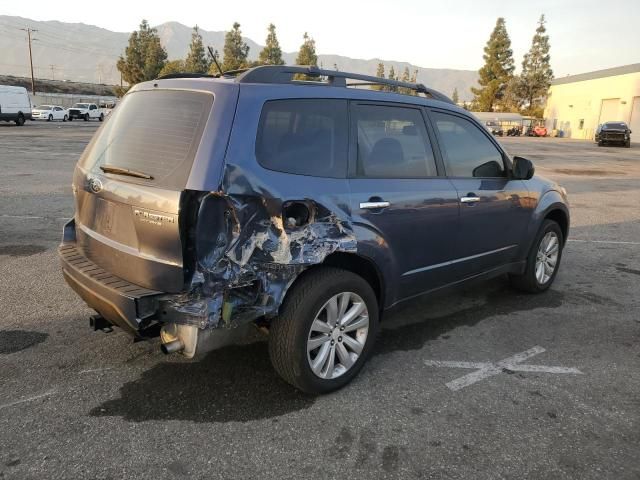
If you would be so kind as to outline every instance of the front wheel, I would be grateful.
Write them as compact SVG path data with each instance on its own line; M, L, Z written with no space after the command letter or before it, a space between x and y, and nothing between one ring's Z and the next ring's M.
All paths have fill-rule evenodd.
M68 118L68 116L66 115L64 115L63 120L63 122L67 122Z
M557 222L550 220L545 220L542 225L537 235L526 260L526 264L524 273L520 275L510 275L510 279L513 286L520 290L531 293L540 293L545 291L550 287L554 280L560 264L564 242L563 234L561 229Z
M323 267L303 274L287 295L281 309L281 313L272 323L270 328L269 351L273 366L283 379L300 390L313 394L326 393L343 387L357 375L371 353L378 325L378 306L376 297L370 285L361 277L351 272L335 268Z
M48 122L51 122L53 119L53 117L50 113L47 119Z

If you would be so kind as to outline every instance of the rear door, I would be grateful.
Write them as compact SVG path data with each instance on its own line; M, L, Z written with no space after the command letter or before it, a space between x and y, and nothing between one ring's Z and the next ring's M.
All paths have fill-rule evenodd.
M458 226L458 201L455 189L449 180L439 175L430 137L424 119L424 112L420 107L396 104L352 102L351 107L351 145L350 186L352 198L352 210L355 221L374 233L378 247L388 250L395 276L392 280L397 293L395 299L389 299L389 304L451 282L452 278L447 262L455 256L453 249Z
M432 109L429 114L436 132L447 176L456 188L460 207L460 226L456 247L458 276L466 277L481 273L516 260L516 254L530 217L530 211L527 207L528 192L523 181L511 179L505 163L506 156L487 132L478 124L467 117L450 112Z
M148 288L170 292L181 291L184 281L182 248L179 217L181 195L187 184L191 169L213 102L213 95L206 92L158 89L129 93L96 135L83 154L75 173L74 188L76 199L76 235L78 245L90 259L109 272L128 281Z

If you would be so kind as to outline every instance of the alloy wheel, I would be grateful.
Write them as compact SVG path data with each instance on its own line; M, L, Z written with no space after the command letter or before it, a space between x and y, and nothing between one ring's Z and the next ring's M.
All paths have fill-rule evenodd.
M559 239L557 234L552 231L548 231L540 242L536 258L535 273L536 278L539 284L542 285L546 284L551 278L555 271L559 254Z
M317 376L323 379L333 379L339 377L353 367L364 349L369 331L369 316L366 304L360 296L352 292L342 292L331 297L323 306L316 315L311 326L307 342L307 358L312 371Z

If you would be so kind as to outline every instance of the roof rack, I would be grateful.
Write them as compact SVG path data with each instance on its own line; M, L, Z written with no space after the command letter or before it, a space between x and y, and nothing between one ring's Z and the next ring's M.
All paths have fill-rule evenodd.
M367 75L333 70L327 70L312 66L275 66L268 65L256 67L242 71L232 72L225 72L224 76L237 73L236 81L240 83L273 83L278 84L297 83L295 75L305 75L315 77L327 77L327 84L340 87L372 85L384 85L409 89L425 95L434 99L453 104L453 101L443 94L422 84L405 82ZM347 83L346 79L357 80L364 83ZM306 84L312 84L315 82L300 82Z

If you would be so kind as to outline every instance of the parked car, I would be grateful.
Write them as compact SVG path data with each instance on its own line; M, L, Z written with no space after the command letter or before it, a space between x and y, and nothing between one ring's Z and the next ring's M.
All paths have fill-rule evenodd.
M59 120L65 122L69 119L67 110L60 106L50 105L42 105L35 107L32 111L32 119L40 119L48 121Z
M487 122L486 123L486 128L492 135L497 136L502 136L504 135L504 131L500 125L496 122L493 122L489 121Z
M549 289L557 273L570 224L566 191L556 183L535 175L530 160L509 156L483 125L440 93L422 85L310 67L260 66L223 77L172 75L134 85L85 149L74 171L75 217L65 225L59 253L66 282L98 313L90 322L96 329L116 325L140 338L149 338L159 329L162 350L192 357L208 337L252 322L269 331L269 353L276 371L287 381L305 392L322 393L342 387L355 376L371 353L383 312L406 301L469 281L507 274L515 287L535 294ZM346 80L401 87L424 96L347 87ZM300 76L323 81L297 81Z
M630 149L630 137L632 132L625 122L605 122L597 127L595 134L595 142L600 146L607 144L618 144Z
M104 119L105 115L102 109L98 108L97 104L91 103L76 103L70 108L68 112L69 120L71 121L74 119L83 119L84 121L88 121L91 119L98 119L101 123Z
M30 98L27 90L23 87L10 86L0 85L0 120L7 122L13 121L19 126L24 125L25 121L32 118L32 110Z

